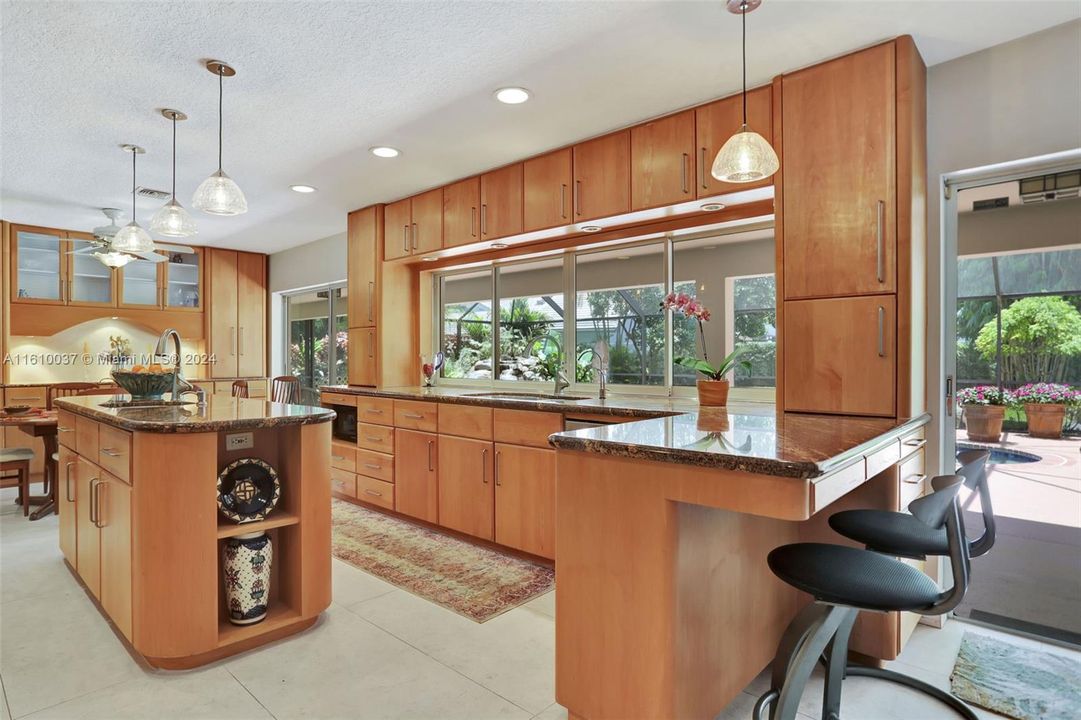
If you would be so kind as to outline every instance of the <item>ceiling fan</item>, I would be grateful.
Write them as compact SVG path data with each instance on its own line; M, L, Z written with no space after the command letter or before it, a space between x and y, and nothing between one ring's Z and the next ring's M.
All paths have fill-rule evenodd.
M71 251L67 254L80 255L92 255L109 267L121 267L135 257L157 263L165 262L169 259L167 255L154 251L159 250L186 253L195 253L194 249L188 246L168 243L155 243L154 250L142 253L117 252L111 249L112 239L121 228L117 223L118 218L123 218L123 212L115 208L102 208L102 211L110 221L109 225L100 226L93 229L93 240L87 241L89 245L78 250Z

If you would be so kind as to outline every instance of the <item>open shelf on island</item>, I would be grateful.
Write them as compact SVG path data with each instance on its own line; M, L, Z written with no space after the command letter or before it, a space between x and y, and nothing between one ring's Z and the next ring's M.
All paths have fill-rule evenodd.
M295 622L301 618L300 612L287 605L281 603L271 606L265 618L258 623L247 625L235 625L223 619L219 624L218 633L218 648L268 633Z
M275 528L297 524L300 518L293 513L276 509L266 520L238 524L231 521L219 518L217 529L217 538L222 539L250 533L264 531Z

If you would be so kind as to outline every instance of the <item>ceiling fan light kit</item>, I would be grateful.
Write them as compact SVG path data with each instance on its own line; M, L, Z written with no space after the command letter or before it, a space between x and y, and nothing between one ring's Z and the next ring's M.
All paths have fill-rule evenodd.
M176 198L176 123L187 119L187 115L182 112L171 109L162 109L161 114L172 122L172 192L171 197L155 214L151 220L150 230L161 235L169 237L187 237L197 233L197 229L193 220Z
M237 184L222 170L223 86L223 77L233 77L237 72L232 67L220 61L212 60L206 63L207 70L219 77L219 151L218 155L219 165L217 171L201 183L194 194L193 207L209 214L224 216L230 216L244 213L248 210L245 196Z

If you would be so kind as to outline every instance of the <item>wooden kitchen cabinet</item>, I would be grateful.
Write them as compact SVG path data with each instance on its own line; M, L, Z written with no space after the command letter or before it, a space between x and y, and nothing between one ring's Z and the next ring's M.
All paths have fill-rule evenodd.
M266 256L252 253L238 253L237 264L238 304L237 327L237 376L246 377L265 376L265 364Z
M573 146L574 185L573 192L574 221L584 221L629 212L631 208L631 185L630 130L623 130Z
M59 484L57 494L57 502L59 534L59 546L68 564L77 570L78 566L77 547L77 519L76 494L78 457L73 449L61 443L59 447L59 458L58 462Z
M631 210L637 210L678 203L695 198L695 110L690 110L648 122L630 129L631 184Z
M98 524L100 528L100 600L103 608L126 638L132 639L132 525L131 521L132 489L127 483L107 473L103 473L98 488Z
M453 247L478 242L480 238L479 222L481 182L480 177L473 177L445 186L443 190L443 233L444 247Z
M896 120L895 43L886 43L781 77L781 121L782 143L781 200L784 265L784 298L831 297L892 292L896 291Z
M786 410L854 415L894 416L896 404L896 300L892 295L785 301L783 308L785 347L784 378L784 405Z
M481 206L480 231L482 240L490 240L522 233L523 223L523 163L517 163L481 175L480 180Z
M440 525L488 540L494 539L494 494L493 471L494 454L492 443L487 441L440 435L439 441L438 517Z
M433 523L438 523L438 466L439 458L438 435L426 432L395 429L395 511Z
M360 328L376 326L378 292L377 271L379 260L378 245L382 236L382 214L378 206L372 206L349 213L347 229L348 324L348 328Z
M210 377L264 376L265 370L266 255L211 248L208 252L207 267L208 294L210 302L208 315L207 352L215 357L210 366Z
M571 148L566 148L527 160L523 164L523 231L527 232L565 225L571 222L571 187L574 181L573 168L573 152Z
M728 183L717 180L711 173L713 161L723 145L736 133L740 131L743 121L743 108L742 95L736 95L695 108L697 158L697 197L701 198L772 185L773 176L749 183ZM766 86L750 90L747 94L747 128L758 133L773 145L772 98L772 86Z
M377 382L377 333L374 327L368 328L353 328L348 330L348 346L349 350L347 364L348 384L362 386L375 386Z
M385 210L384 243L384 258L388 260L426 253L441 249L443 245L443 188L441 187L386 205Z
M550 559L555 559L555 451L496 443L495 449L495 542Z
M99 528L95 522L97 518L98 486L102 481L102 472L97 467L83 459L79 458L76 466L71 469L75 488L77 563L78 572L84 583L93 595L100 600L101 537Z

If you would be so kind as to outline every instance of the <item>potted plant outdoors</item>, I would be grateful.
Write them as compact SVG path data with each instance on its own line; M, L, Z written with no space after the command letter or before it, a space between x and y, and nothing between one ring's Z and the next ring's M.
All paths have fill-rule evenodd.
M994 443L1000 440L1006 407L1013 403L1013 396L1008 390L1000 389L994 386L983 385L960 390L957 394L958 403L963 407L967 428L967 435L972 441Z
M661 303L661 310L672 310L696 321L701 341L703 358L681 356L673 358L676 363L705 375L705 379L697 379L697 387L699 404L705 406L726 406L730 384L725 377L735 368L737 358L743 350L739 348L723 358L717 366L709 362L703 323L710 320L711 314L709 310L698 302L695 297L684 293L669 293ZM748 369L752 366L748 361L738 363Z
M1029 434L1033 437L1051 439L1061 438L1064 420L1068 405L1081 399L1081 392L1073 390L1066 385L1050 383L1028 383L1014 392L1015 401L1023 405L1027 419Z

